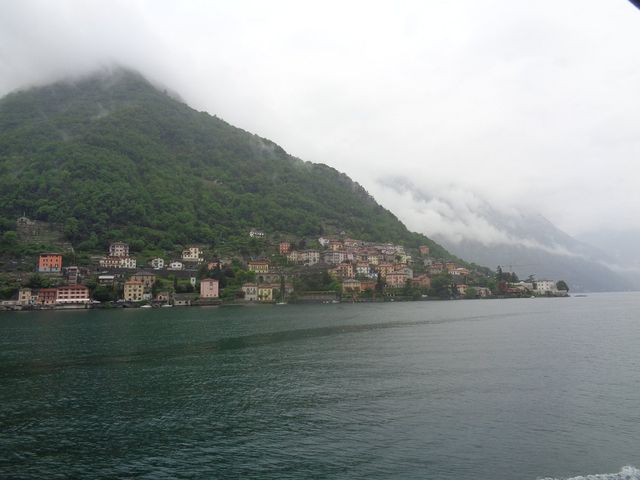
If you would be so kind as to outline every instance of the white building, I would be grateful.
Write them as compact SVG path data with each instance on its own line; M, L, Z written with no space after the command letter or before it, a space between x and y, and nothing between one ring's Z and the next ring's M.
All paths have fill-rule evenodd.
M135 269L137 264L137 262L135 258L129 257L121 257L120 268Z
M556 281L546 280L539 280L535 282L536 288L535 290L537 294L544 295L549 294L553 294L557 293Z
M323 253L323 259L324 263L329 264L333 264L337 265L345 261L346 256L344 251L328 251Z
M189 262L202 262L203 260L202 256L203 254L199 247L189 247L182 252L182 260Z
M258 299L258 288L256 284L251 283L247 283L242 286L242 290L244 293L244 300L247 301L257 301Z
M184 265L182 262L176 261L174 261L169 264L168 270L182 270L184 269Z
M129 245L123 242L115 242L110 244L109 249L109 255L116 257L127 257L129 254Z
M163 269L165 265L165 262L163 258L158 257L151 260L151 265L153 269L158 270Z
M249 233L249 236L252 238L263 238L265 237L265 233L263 231L256 229L251 229Z
M35 298L36 298L33 294L32 290L29 288L20 288L19 293L17 304L22 306L33 305L35 302Z

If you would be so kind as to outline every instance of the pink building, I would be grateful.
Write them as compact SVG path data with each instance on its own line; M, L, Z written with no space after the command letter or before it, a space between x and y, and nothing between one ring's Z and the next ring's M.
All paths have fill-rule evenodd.
M219 284L218 280L208 278L201 280L200 285L200 297L204 299L217 298L219 297Z

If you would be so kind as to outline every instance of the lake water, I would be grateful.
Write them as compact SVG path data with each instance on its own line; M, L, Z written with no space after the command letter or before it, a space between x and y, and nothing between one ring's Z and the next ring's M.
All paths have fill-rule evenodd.
M596 294L584 298L501 300L350 305L328 305L59 312L0 313L0 478L131 478L448 479L525 479L585 477L595 479L640 478L640 416L640 294Z

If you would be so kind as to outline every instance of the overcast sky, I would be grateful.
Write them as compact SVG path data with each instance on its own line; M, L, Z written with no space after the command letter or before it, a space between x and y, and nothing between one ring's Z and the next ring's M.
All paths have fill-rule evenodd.
M425 203L411 205L412 197L384 187L381 178L406 177L424 192L461 199L467 207L484 198L499 208L516 209L525 206L537 210L572 235L600 228L640 228L640 12L625 0L487 0L394 2L204 1L30 1L0 0L0 95L20 87L94 69L102 63L117 62L133 67L178 92L192 107L218 115L233 124L273 140L297 157L330 165L349 174L414 229L429 231L443 228Z

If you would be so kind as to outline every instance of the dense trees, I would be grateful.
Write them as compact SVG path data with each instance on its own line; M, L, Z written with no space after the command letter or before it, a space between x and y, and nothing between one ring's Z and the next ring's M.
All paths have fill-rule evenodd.
M73 84L62 83L9 95L0 101L0 232L3 244L9 244L15 239L6 231L14 228L15 218L25 212L30 217L62 225L65 236L81 251L103 250L110 240L128 241L134 250L153 248L171 249L175 246L193 242L219 245L256 227L271 232L285 232L300 236L315 236L344 230L354 237L366 240L398 242L411 247L426 243L434 256L449 257L440 246L421 235L409 232L394 215L377 204L363 188L343 174L325 165L308 163L292 157L274 143L234 127L215 117L194 110L154 88L136 73L118 71L106 76L98 75Z

